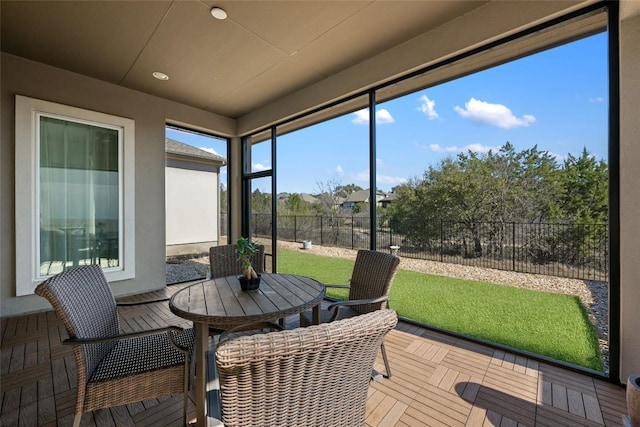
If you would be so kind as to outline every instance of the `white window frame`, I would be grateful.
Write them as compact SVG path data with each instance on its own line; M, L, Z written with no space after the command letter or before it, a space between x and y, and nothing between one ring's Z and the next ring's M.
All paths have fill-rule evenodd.
M39 199L38 195L39 171L39 119L41 115L57 117L66 120L119 130L120 138L118 154L119 168L119 240L120 262L118 267L103 268L106 278L111 282L135 278L135 177L134 173L135 155L135 122L130 119L92 111L42 100L16 95L15 106L15 177L16 251L16 296L33 294L36 286L47 277L40 274L39 257Z

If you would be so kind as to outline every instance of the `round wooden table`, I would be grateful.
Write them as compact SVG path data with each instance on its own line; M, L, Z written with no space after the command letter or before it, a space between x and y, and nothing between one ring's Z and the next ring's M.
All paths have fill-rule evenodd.
M311 278L296 275L263 273L259 289L254 291L242 291L237 276L231 276L204 281L184 288L173 295L169 303L170 310L178 316L194 322L196 331L196 409L198 426L206 426L206 352L208 348L209 326L224 329L252 322L272 321L313 309L314 323L319 323L319 306L325 295L325 285Z

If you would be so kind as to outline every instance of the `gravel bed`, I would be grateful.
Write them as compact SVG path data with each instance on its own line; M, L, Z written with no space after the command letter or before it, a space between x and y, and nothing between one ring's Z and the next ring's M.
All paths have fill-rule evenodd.
M587 311L590 321L595 325L598 336L605 372L608 372L608 286L606 282L580 280L563 278L552 276L523 273L437 262L433 261L401 257L400 269L410 270L435 275L481 281L535 290L573 295L578 297ZM177 260L167 264L167 284L204 278L209 270L207 257ZM355 260L357 251L344 248L312 245L311 249L305 251L319 255L337 257ZM279 248L302 251L302 243L279 241Z

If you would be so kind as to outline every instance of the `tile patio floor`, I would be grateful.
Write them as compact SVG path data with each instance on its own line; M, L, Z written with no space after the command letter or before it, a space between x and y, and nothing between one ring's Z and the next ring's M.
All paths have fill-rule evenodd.
M626 410L624 388L596 378L424 329L401 321L385 340L393 374L392 378L371 383L367 405L366 426L620 426ZM75 398L75 366L71 347L60 345L67 334L53 311L2 319L0 323L0 425L5 426L66 426L72 424ZM182 398L178 395L169 398L147 401L83 415L83 426L180 426ZM167 301L120 309L122 328L126 331L158 327L168 324L190 326L188 322L173 315L169 310ZM182 286L174 285L162 291L142 295L128 299L144 299L170 295ZM288 328L297 326L297 318L286 319ZM385 370L380 354L375 366L379 370ZM189 410L192 417L195 412L192 395Z

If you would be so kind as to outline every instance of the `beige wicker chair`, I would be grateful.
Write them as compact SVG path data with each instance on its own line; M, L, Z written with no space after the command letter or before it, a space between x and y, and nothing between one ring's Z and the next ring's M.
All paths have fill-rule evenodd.
M334 303L328 306L327 310L321 310L321 322L323 323L351 317L381 309L387 307L389 290L398 267L400 260L397 256L381 252L369 250L358 250L357 255L349 285L325 285L328 287L349 288L348 300ZM313 324L311 311L300 314L300 326L308 326ZM391 377L391 371L383 342L381 348L386 370L386 378Z
M212 278L224 277L234 275L239 275L243 272L241 260L240 262L236 253L234 244L228 244L226 245L214 246L209 249L209 257L211 273ZM252 265L255 271L260 274L265 271L265 249L264 245L258 245L258 250L251 258Z
M371 371L380 345L384 337L398 323L395 311L386 309L348 319L314 326L259 335L245 336L220 342L216 348L215 357L219 378L221 414L211 414L220 417L225 427L274 426L343 426L352 427L364 425L366 402Z
M37 286L35 293L49 300L64 325L70 338L62 342L73 345L77 376L77 392L74 427L79 426L83 413L91 411L174 394L184 393L183 419L186 425L187 395L191 378L190 363L194 340L193 329L185 329L174 326L139 332L120 334L118 314L115 299L99 265L89 265L66 271L54 276Z

